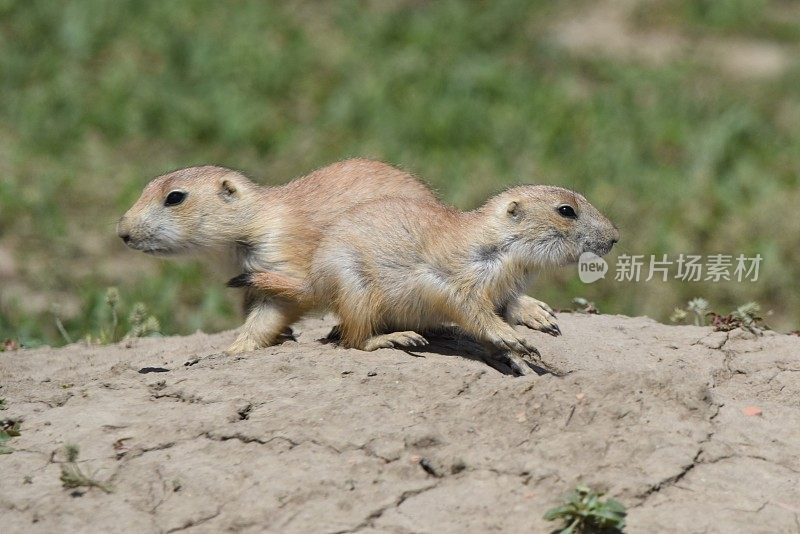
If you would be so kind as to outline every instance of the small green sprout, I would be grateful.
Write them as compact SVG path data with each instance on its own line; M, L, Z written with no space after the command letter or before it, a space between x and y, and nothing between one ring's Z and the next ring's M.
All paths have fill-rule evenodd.
M615 533L620 533L624 531L625 525L626 509L620 502L610 498L605 500L601 500L603 492L596 492L584 485L579 485L565 497L565 503L546 512L544 519L551 521L559 520L563 521L563 527L555 532L562 534L572 534L598 532Z
M729 314L724 316L713 313L709 313L712 319L712 325L716 331L730 331L739 328L746 330L756 335L761 334L767 327L763 324L763 320L760 314L761 309L759 304L755 302L750 302L739 307Z
M110 333L101 334L101 336L111 340L112 342L118 340L118 334L117 334L119 323L118 313L117 309L120 302L120 295L118 289L115 287L109 287L106 292L106 296L105 301L111 312L111 326Z
M144 337L160 333L160 324L156 317L149 314L146 305L140 302L133 304L127 317L127 333L125 321L119 318L124 309L122 299L116 287L109 287L106 292L105 301L110 319L106 319L97 336L90 333L86 334L85 339L88 344L108 344L140 337ZM62 325L58 328L67 342L72 342ZM57 327L59 322L57 318Z
M572 299L573 304L574 304L578 307L575 311L579 313L594 314L599 314L599 311L594 302L592 302L585 298L581 297L577 297Z
M683 323L686 319L688 317L688 313L683 309L676 307L673 312L670 316L670 321L674 323Z
M689 301L685 308L675 308L670 317L671 322L678 323L684 323L691 314L695 326L706 326L706 318L710 313L710 304L706 299L698 297Z
M709 301L703 298L698 297L689 301L687 305L687 311L694 313L694 322L695 326L705 326L706 320L706 316L710 310L710 306Z
M737 319L747 328L751 327L761 320L760 314L761 310L760 305L755 302L751 302L738 307L731 315Z
M60 479L64 488L71 489L82 487L90 488L95 487L107 493L111 493L113 491L108 484L95 479L93 475L86 475L77 464L79 453L79 449L77 445L71 444L67 444L64 449L66 459L66 463L62 463Z
M12 438L20 435L20 423L15 421L7 420L0 423L0 455L5 454L10 454L15 450L5 443Z
M701 298L695 298L688 302L685 309L676 307L669 319L673 322L680 323L684 322L691 312L695 326L706 326L707 318L715 331L721 331L725 332L740 328L757 335L761 334L763 330L768 329L760 315L761 309L759 303L751 302L740 306L732 312L726 315L719 314L711 310L708 300Z
M125 336L125 339L147 336L156 333L160 330L160 325L157 319L153 316L149 315L145 304L138 302L134 304L129 315L129 321L130 329Z

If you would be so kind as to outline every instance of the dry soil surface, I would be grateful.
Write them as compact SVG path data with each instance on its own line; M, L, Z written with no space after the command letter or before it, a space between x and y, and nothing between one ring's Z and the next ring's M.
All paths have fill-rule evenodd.
M554 526L541 518L578 481L605 489L629 507L628 532L797 532L800 518L800 337L768 333L758 338L742 331L719 333L708 328L665 326L645 318L561 314L562 338L532 332L545 360L572 371L568 376L505 376L449 341L439 341L424 353L384 349L370 354L317 343L329 330L332 321L310 320L299 325L299 340L234 358L222 354L233 333L139 340L131 345L70 347L0 353L0 395L8 404L0 417L21 421L21 435L7 442L16 450L0 457L0 523L2 532L489 532L546 532ZM80 446L80 468L111 484L113 491L63 489L59 477L67 442ZM748 406L760 408L761 415L746 415Z

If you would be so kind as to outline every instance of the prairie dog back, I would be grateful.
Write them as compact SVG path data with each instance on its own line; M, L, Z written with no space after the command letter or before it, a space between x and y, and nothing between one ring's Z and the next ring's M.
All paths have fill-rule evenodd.
M346 315L368 309L366 315L385 318L371 323L370 330L380 330L390 326L404 330L413 330L429 324L441 313L440 307L429 308L417 294L424 291L430 300L445 301L452 287L447 278L454 273L448 253L449 246L463 246L469 239L460 213L437 203L427 202L410 203L402 199L382 199L350 210L339 222L333 225L320 244L310 271L309 283L314 302L330 302L337 313Z
M123 215L118 224L118 234L129 247L146 253L163 256L190 254L207 258L218 268L233 264L236 271L271 272L302 278L309 274L310 263L325 230L348 210L359 203L375 201L388 195L435 202L435 196L430 189L410 174L384 163L362 159L352 159L329 165L279 187L261 187L240 173L223 167L205 166L182 169L155 178L148 184L135 204ZM244 297L248 318L239 337L229 351L242 352L274 344L305 311L301 303L248 291Z
M451 321L488 345L529 355L537 351L509 325L507 310L518 307L531 274L538 268L575 262L585 250L604 256L620 238L616 227L581 195L558 187L522 185L489 199L480 209L465 213L436 203L411 199L381 199L354 207L328 229L313 259L309 276L304 280L290 280L256 274L244 277L244 285L303 294L309 306L330 308L341 318L341 344L370 351L381 347L424 343L421 333Z

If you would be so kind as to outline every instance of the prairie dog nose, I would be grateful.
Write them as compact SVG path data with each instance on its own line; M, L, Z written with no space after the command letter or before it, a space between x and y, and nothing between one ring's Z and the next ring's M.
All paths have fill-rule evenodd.
M619 228L614 227L614 230L612 235L611 240L612 245L617 244L620 238L620 233L618 229Z
M117 227L117 234L126 244L130 242L131 237L130 232L125 223L125 219L123 218L118 221Z

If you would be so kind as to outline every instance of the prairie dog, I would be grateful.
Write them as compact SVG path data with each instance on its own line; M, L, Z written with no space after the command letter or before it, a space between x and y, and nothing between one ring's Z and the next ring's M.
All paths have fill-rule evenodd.
M612 223L579 194L556 186L520 186L499 194L474 211L462 212L425 199L383 199L358 205L328 229L315 254L307 279L295 279L275 273L246 273L231 281L235 285L244 285L297 300L309 307L332 310L339 318L342 346L367 350L396 346L412 346L427 343L421 333L451 322L487 345L506 351L536 356L537 350L502 318L517 311L519 299L534 270L575 262L583 252L590 251L600 256L607 254L619 238L619 232ZM511 367L518 373L529 372L516 360Z
M274 187L259 186L237 171L215 166L190 167L157 177L146 186L141 196L118 222L117 233L130 248L155 255L199 254L209 256L212 261L219 261L220 255L232 263L235 272L267 271L301 279L308 275L311 260L325 229L355 205L387 196L412 198L424 202L437 202L430 189L411 175L384 163L361 159L353 159L332 164L282 186ZM242 331L228 351L233 353L251 350L273 344L303 312L303 307L288 299L279 298L256 291L248 291L244 300L248 315Z

